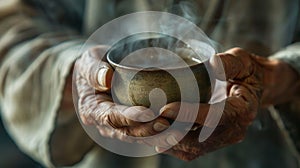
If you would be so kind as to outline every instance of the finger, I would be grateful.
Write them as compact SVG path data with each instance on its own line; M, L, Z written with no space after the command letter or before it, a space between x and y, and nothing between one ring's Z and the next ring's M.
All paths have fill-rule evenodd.
M108 47L103 46L99 46L91 49L82 54L82 55L76 62L75 70L83 77L87 80L88 84L95 89L101 91L105 91L109 89L110 89L113 72L113 70L111 66L107 63L103 61L102 62L105 52L106 54L107 48Z
M253 120L255 118L258 107L258 98L250 92L248 88L240 85L234 85L230 92L230 96L224 101L212 105L206 104L194 104L183 102L174 102L166 105L162 108L160 112L162 117L170 118L170 119L183 122L190 122L194 123L195 122L201 125L209 127L214 127L218 124L221 125L227 122L237 122L243 125L249 125ZM197 111L197 115L193 114L197 106L199 107Z
M149 109L145 107L141 106L135 106L131 107L120 105L113 103L110 96L104 93L95 94L92 88L88 85L86 80L82 77L78 76L77 79L77 91L79 96L78 105L80 116L83 123L87 125L103 125L110 126L114 128L118 128L140 126L129 133L135 136L144 136L156 133L168 129L169 125L168 121L164 119L154 120L156 118L153 112ZM152 121L144 126L140 125L150 121Z
M119 120L124 121L124 119L117 119L119 115L119 111L125 110L125 109L129 107L123 106L118 106L112 102L112 101L111 97L104 93L98 93L96 94L93 88L89 85L87 80L81 76L77 75L79 76L76 76L76 85L79 99L78 100L78 105L80 116L84 124L91 124L110 125L106 123L112 122L115 120ZM112 118L110 122L108 115L111 115L113 119ZM113 122L112 125L110 126L114 126Z
M78 110L82 123L88 125L93 125L97 124L96 119L95 120L96 114L95 115L94 113L97 109L98 107L98 103L105 102L111 102L112 100L110 96L104 93L99 94L98 93L96 97L95 90L88 84L86 79L79 75L76 75L76 89L78 97L77 103L78 105ZM103 108L108 108L106 104L97 110L101 110L103 111ZM97 114L97 115L101 115L99 114Z
M179 143L179 142L184 136L180 131L176 130L172 130L170 131L166 131L154 136L148 137L144 137L141 139L139 140L143 141L143 143L150 145L148 146L153 146L165 148L170 148L174 146Z
M252 55L243 50L239 48L234 48L230 50L229 50L224 53L220 53L216 55L213 56L209 61L209 65L210 71L212 71L216 78L221 80L236 79L244 79L244 78L249 76L253 71L253 66L250 57Z
M162 131L166 130L170 125L168 121L165 119L160 117L150 122L144 123L140 123L139 125L135 126L131 126L123 128L127 135L129 135L137 137L147 137L155 135L161 132Z
M110 138L116 138L123 141L130 142L139 142L139 143L148 145L153 146L155 145L167 147L177 144L179 140L174 139L183 135L176 131L165 133L163 133L158 136L154 136L152 135L157 134L157 132L153 130L153 132L147 134L147 130L142 131L147 125L151 127L153 125L146 124L142 124L140 125L144 127L134 127L130 128L126 127L118 129L107 126L103 126L101 125L97 126L99 132L102 136ZM153 136L151 137L149 139L149 136Z
M260 93L258 89L253 86L249 85L247 85L233 84L230 89L229 92L229 97L237 97L243 100L248 103L250 107L257 107L258 105Z
M108 138L121 140L121 141L125 142L132 143L136 141L134 138L134 137L129 136L125 134L120 130L115 129L111 127L103 126L99 126L101 125L97 126L97 128L101 136Z
M234 84L231 88L229 92L229 96L226 101L223 114L221 120L224 125L228 122L234 123L239 125L243 127L244 126L248 126L252 123L256 116L259 106L259 98L256 92L255 91L255 87L236 84Z
M229 125L219 126L213 131L212 135L208 137L209 138L202 142L198 141L199 137L200 130L196 132L194 131L190 131L176 146L172 147L173 150L178 151L182 151L196 156L200 156L205 154L216 150L229 145L241 142L244 138L246 133L246 127L241 127L237 125L231 124L227 124Z
M109 123L112 127L116 128L129 127L134 127L139 125L144 122L154 120L155 118L154 112L147 108L142 106L135 106L131 107L120 105L110 102L103 102L103 103L99 105L99 107L104 106L108 106L107 110L105 107L103 109L106 111L99 111L102 113L107 113L107 120L101 123Z
M155 135L160 132L168 128L170 126L169 125L168 121L162 118L159 118L154 121L146 123L141 123L137 126L126 127L118 128L114 128L110 126L102 125L98 125L97 127L101 135L112 138L117 138L120 140L127 140L127 139L131 140L135 138L136 137L147 137ZM164 123L164 128L159 131L155 130L153 127L154 122ZM155 140L156 144L159 140L159 138L156 138ZM146 144L150 144L148 143L143 143ZM155 142L151 143L154 144L154 143Z
M107 138L118 139L122 141L129 142L131 143L136 142L140 144L144 144L144 145L161 147L166 148L170 148L178 143L181 138L182 140L183 135L179 132L175 130L170 131L166 133L161 134L156 136L146 137L141 137L132 135L128 135L126 131L123 130L125 129L116 129L111 127L103 126L97 126L97 128L100 134L101 135Z
M199 125L204 125L205 120L211 106L212 105L206 104L193 103L181 102L173 102L164 106L160 111L161 116L164 117L181 122L196 123L201 124Z

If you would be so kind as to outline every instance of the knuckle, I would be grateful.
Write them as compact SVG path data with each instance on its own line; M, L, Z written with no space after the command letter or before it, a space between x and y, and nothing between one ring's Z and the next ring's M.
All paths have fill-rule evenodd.
M118 124L118 119L115 114L116 113L110 113L107 115L105 115L101 117L101 120L104 122L101 122L105 124L103 125L108 125L114 128L118 128L117 122Z
M85 51L80 57L80 59L79 57L76 63L79 68L83 68L85 63L86 63L88 58L89 58L89 51Z
M131 129L127 127L125 127L121 129L121 134L124 136L135 136L135 132Z
M147 137L153 135L153 132L146 129L147 130L141 131L139 131L137 135L137 136L142 137Z
M137 135L137 136L142 137L146 137L151 136L156 134L154 130L152 129L150 125L143 125L139 130L138 128Z
M247 52L243 49L239 47L235 47L231 49L227 52L230 53L236 57L238 57L242 56L242 57L250 54L247 53L249 52Z
M240 53L238 52L243 52L245 51L241 48L239 47L236 47L232 48L232 51L237 52Z
M246 103L241 99L234 97L230 97L232 98L229 98L225 106L226 111L227 115L230 114L227 116L231 121L236 122L240 125L244 127L244 126L248 126L252 124L253 121L256 117L256 111L253 111L250 106L250 105Z
M95 125L96 123L97 122L88 115L89 114L84 113L82 114L80 114L80 118L83 123L83 124L88 125Z

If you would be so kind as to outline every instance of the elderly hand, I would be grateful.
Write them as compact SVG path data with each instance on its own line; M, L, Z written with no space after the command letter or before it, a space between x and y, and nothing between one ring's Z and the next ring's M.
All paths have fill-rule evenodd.
M277 104L285 102L295 97L296 90L299 89L299 84L294 83L299 79L298 74L290 67L286 63L261 57L248 53L242 49L238 48L234 48L222 53L218 54L209 61L209 65L215 76L221 80L226 80L227 84L227 96L223 113L217 126L209 138L199 143L199 137L200 129L195 131L191 131L176 145L169 150L157 147L157 151L167 153L183 160L192 160L199 156L226 146L240 142L244 138L247 128L252 122L256 116L257 112L260 107L265 107L272 104ZM164 106L161 110L161 116L174 120L185 122L190 122L189 112L194 104L174 102ZM209 129L213 129L214 125L209 122L205 122L208 112L210 107L218 105L200 104L199 108L198 115L195 121L202 128ZM220 64L223 64L226 76L226 79L222 79ZM178 115L179 107L183 107L185 113Z
M129 107L117 104L113 102L109 92L113 71L109 64L99 58L100 52L105 52L105 46L98 46L83 54L81 58L76 62L75 69L76 70L75 74L76 88L78 96L78 108L81 120L85 125L93 125L97 127L100 134L107 137L119 139L123 141L132 142L129 136L140 137L145 137L154 135L168 128L170 123L167 120L160 117L155 118L154 113L150 110L144 107L138 106Z
M296 87L291 87L294 81L298 79L298 74L285 63L275 60L271 60L250 54L243 50L238 48L234 48L223 53L218 54L209 61L209 65L215 76L219 79L227 82L227 96L222 116L213 133L204 142L199 142L199 137L200 129L189 131L187 135L178 143L178 141L184 133L179 130L172 130L169 133L160 135L155 139L147 138L140 142L148 145L155 146L157 151L166 153L183 160L191 160L201 155L235 143L239 142L244 138L247 128L255 118L259 107L284 102L293 97ZM161 109L161 115L155 119L154 113L147 108L138 106L130 107L119 105L113 102L109 92L113 70L105 61L101 61L99 57L99 52L105 52L105 46L94 48L85 54L76 62L76 85L79 98L78 103L80 116L84 124L95 125L98 129L100 134L106 137L115 138L129 142L134 142L127 135L138 137L145 137L157 134L168 128L171 124L165 119L183 122L190 122L189 109L194 108L193 104L176 102L168 104ZM210 105L208 104L201 104L195 122L200 128L213 129L213 124L205 121L210 107L215 106L220 103ZM224 68L227 79L223 79L219 72L220 63ZM182 105L184 111L179 117L178 112ZM277 78L279 73L284 78Z

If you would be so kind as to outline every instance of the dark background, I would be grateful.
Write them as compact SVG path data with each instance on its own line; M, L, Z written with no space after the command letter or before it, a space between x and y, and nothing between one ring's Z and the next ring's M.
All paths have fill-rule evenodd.
M0 124L0 167L3 168L42 168L42 166L37 163L18 149L18 148L9 136L5 130L1 119Z

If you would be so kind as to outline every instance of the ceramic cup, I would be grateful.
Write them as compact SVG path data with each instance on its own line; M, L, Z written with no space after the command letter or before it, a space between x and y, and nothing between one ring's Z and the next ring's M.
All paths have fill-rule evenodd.
M118 103L130 106L141 106L150 107L153 102L163 105L167 103L179 101L192 102L199 102L199 99L193 94L181 94L184 93L196 93L200 95L200 102L208 102L211 94L211 83L205 63L215 52L214 48L202 42L198 42L191 40L179 40L170 36L161 34L145 33L136 34L121 40L110 48L106 55L109 63L115 70L112 83L112 88L111 92L114 100ZM196 82L197 88L189 86L192 82ZM194 45L200 51L196 51L189 46Z

